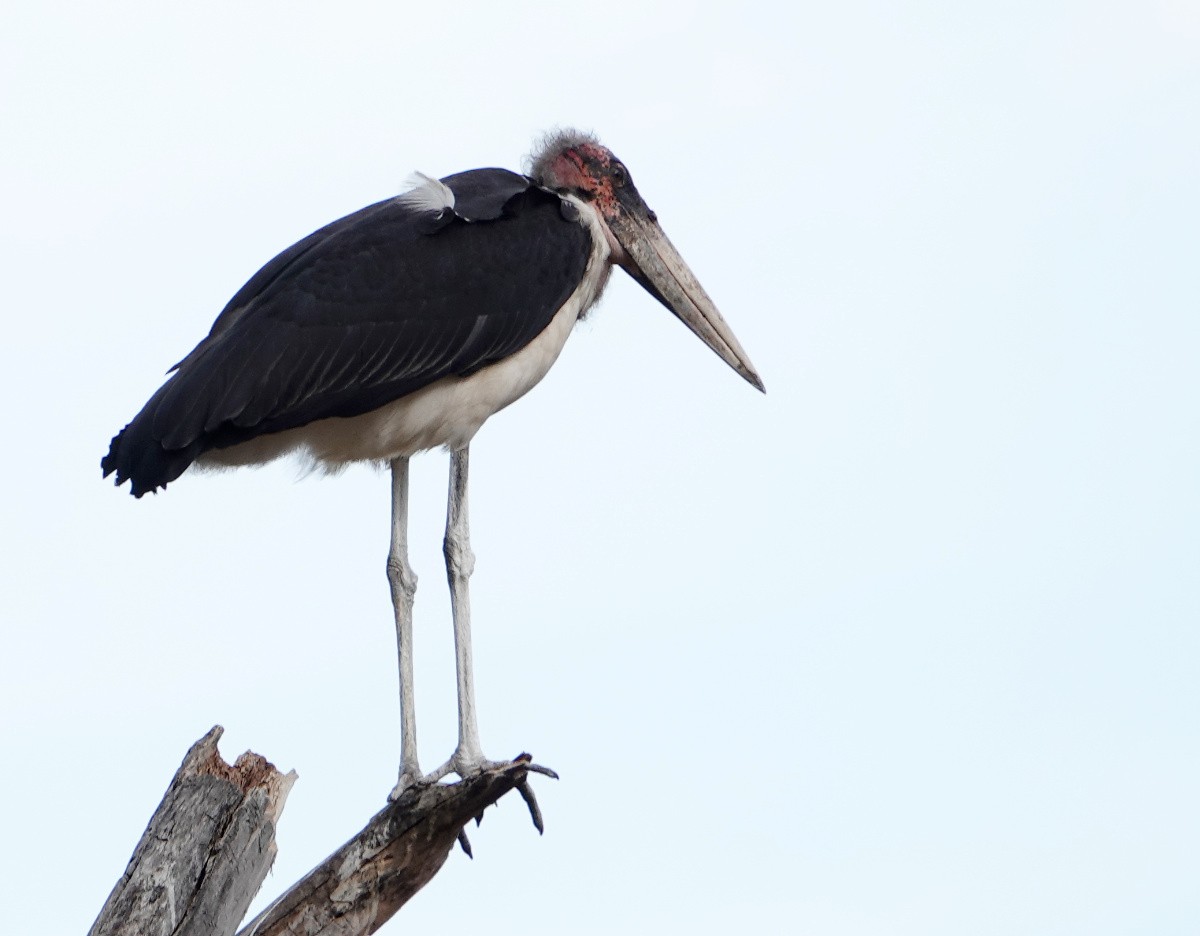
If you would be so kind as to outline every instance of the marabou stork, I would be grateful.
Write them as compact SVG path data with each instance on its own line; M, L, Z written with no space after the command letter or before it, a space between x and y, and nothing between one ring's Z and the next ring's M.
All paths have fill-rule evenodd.
M293 451L333 470L356 460L391 464L392 522L388 570L398 638L401 703L401 764L392 799L409 786L488 767L480 746L474 701L467 584L475 561L469 545L467 507L468 445L485 420L529 391L552 366L573 327L600 297L613 266L618 264L755 388L765 389L750 360L639 194L625 166L593 136L568 129L548 135L530 159L528 176L490 167L434 179L423 176L411 191L364 208L309 235L271 260L231 299L205 337L113 441L101 468L139 497L177 479L190 466L261 465ZM413 698L412 606L416 580L407 558L408 457L439 445L450 450L448 514L444 547L454 618L458 703L458 744L449 761L426 776L418 766Z

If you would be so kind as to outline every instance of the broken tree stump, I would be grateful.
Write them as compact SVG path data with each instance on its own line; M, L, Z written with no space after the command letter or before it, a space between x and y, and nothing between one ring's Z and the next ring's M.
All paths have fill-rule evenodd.
M224 729L217 725L191 747L134 852L127 869L111 893L88 936L148 936L165 932L180 936L232 936L275 858L275 825L296 774L284 775L262 757L247 751L231 766L221 758L216 745Z

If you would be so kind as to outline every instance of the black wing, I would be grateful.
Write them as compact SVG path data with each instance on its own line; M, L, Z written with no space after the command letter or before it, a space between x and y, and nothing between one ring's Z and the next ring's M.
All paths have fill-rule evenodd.
M378 203L320 229L270 261L235 295L204 339L114 441L102 465L105 476L115 471L118 485L128 479L137 497L177 478L201 453L330 417L362 415L451 374L465 376L519 351L546 327L582 278L591 246L587 230L567 218L560 198L505 170L486 169L444 178L456 197L453 211L416 210L400 198Z

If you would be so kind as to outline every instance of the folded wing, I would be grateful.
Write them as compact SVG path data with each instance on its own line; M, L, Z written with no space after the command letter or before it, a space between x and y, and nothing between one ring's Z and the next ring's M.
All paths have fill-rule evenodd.
M101 467L140 495L176 479L201 453L324 419L366 413L445 377L469 375L520 350L544 330L582 277L591 247L587 230L565 217L559 197L506 170L484 168L441 180L454 193L453 208L416 204L401 197L369 206L310 235L269 262L234 296L205 339L176 367L172 376L114 441Z

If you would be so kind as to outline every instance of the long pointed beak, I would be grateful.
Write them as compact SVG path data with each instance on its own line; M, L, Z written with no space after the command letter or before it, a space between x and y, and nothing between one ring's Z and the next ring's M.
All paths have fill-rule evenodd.
M741 345L693 273L658 224L656 219L636 192L625 191L617 196L620 209L615 215L604 219L610 230L627 255L619 260L623 268L652 295L672 312L715 353L754 387L765 393L765 387Z

